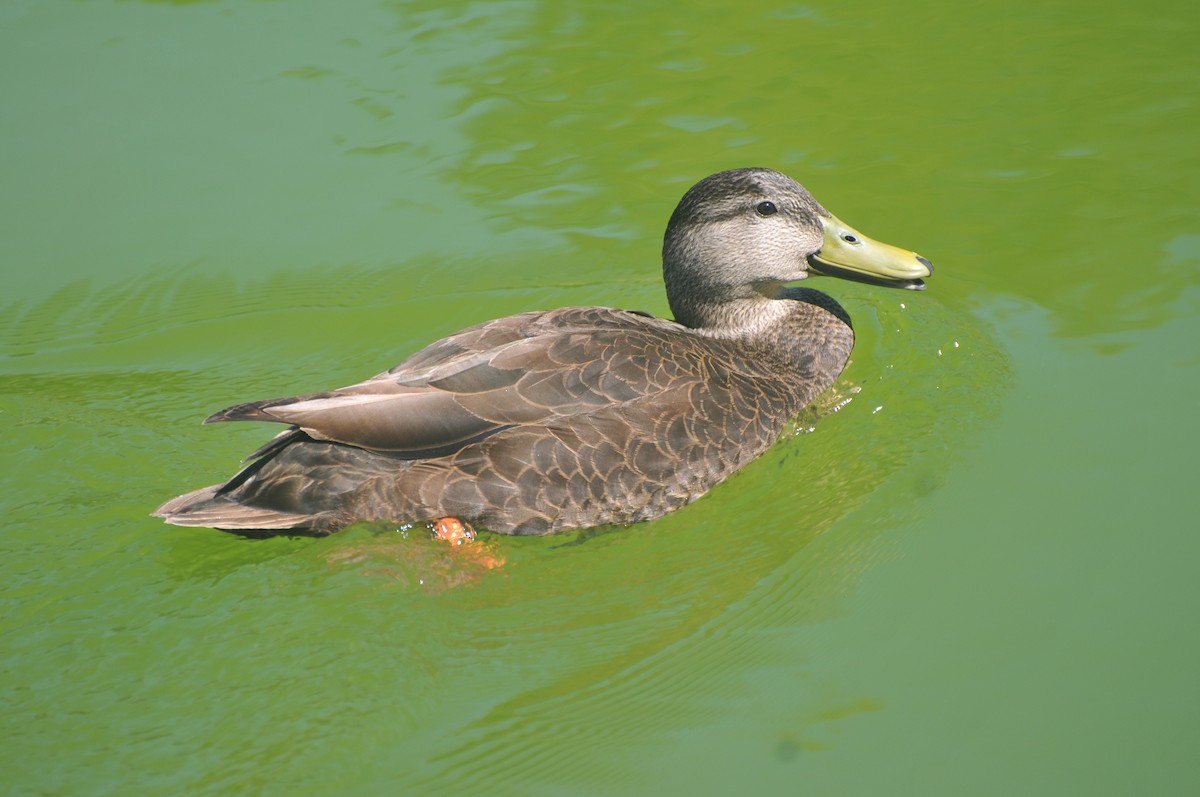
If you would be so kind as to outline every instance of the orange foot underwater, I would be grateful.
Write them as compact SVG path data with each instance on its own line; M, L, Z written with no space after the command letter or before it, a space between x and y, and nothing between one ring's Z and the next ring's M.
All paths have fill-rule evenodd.
M362 570L362 575L369 577L381 576L416 587L435 592L450 588L463 587L480 582L488 572L499 570L507 563L497 534L478 540L475 530L467 523L451 516L425 522L405 525L395 529L396 535L376 536L369 543L340 546L327 555L327 562L336 566L366 563L370 565ZM418 532L416 540L409 536L410 531Z
M443 517L431 522L435 538L449 542L455 545L460 545L466 542L473 542L476 538L476 532L469 524L454 517Z
M494 553L496 544L477 541L477 535L471 524L454 517L443 517L429 522L434 538L448 542L456 547L468 543L472 544L462 551L468 561L487 570L497 569L503 566L507 559Z

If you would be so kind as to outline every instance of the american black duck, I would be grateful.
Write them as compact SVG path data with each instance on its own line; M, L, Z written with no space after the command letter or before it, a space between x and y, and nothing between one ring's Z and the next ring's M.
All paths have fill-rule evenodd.
M720 172L701 181L685 194L668 222L663 249L663 275L674 321L607 307L577 307L526 313L483 323L431 344L391 369L363 382L333 391L237 404L204 421L267 421L291 425L248 457L249 463L227 482L176 497L154 513L175 525L324 535L356 521L417 521L454 517L503 534L540 535L574 528L654 519L697 498L770 447L790 418L834 381L847 362L854 338L848 314L836 301L818 290L784 286L820 274L920 291L933 266L921 256L867 238L828 213L799 183L771 169L753 168Z

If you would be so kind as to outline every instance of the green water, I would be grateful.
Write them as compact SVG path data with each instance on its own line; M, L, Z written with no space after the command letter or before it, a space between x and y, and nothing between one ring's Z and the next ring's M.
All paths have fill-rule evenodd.
M1184 795L1200 791L1194 716L1200 708L1195 470L1199 376L1200 156L1197 146L1200 14L1188 3L1012 2L626 4L542 2L6 2L0 8L0 268L0 430L5 448L0 495L0 776L7 794L459 794ZM776 167L803 181L827 207L868 234L927 254L938 266L924 295L823 280L855 317L859 345L835 390L765 456L700 502L651 525L541 539L485 539L483 554L449 550L415 533L357 527L328 539L245 540L213 530L169 528L147 515L161 500L228 475L270 429L199 426L204 415L235 402L344 385L380 371L432 339L488 317L573 304L606 304L666 313L657 264L665 219L686 187L712 171L746 164Z

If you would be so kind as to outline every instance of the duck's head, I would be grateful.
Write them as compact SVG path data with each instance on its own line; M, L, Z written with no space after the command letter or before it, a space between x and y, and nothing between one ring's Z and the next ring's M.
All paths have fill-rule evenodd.
M825 210L802 185L780 173L766 168L746 168L717 173L699 182L684 195L668 223L663 250L664 278L671 307L676 319L690 326L698 325L699 305L710 305L750 298L776 298L782 285L824 274L889 287L924 290L923 278L932 274L932 263L919 255L866 237Z

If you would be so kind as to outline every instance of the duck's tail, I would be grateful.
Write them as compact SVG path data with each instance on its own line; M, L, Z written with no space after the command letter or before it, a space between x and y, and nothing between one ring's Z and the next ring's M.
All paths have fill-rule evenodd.
M302 530L308 533L322 533L315 526L315 518L308 514L286 512L241 504L221 492L224 485L214 485L181 495L161 505L151 514L177 526L204 527L231 530L276 530L289 529Z

